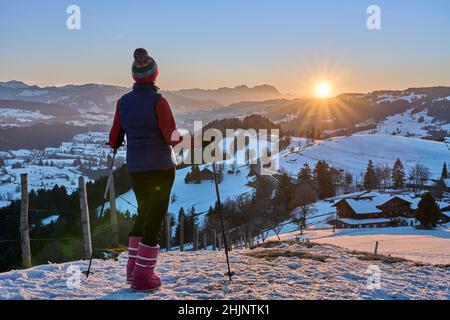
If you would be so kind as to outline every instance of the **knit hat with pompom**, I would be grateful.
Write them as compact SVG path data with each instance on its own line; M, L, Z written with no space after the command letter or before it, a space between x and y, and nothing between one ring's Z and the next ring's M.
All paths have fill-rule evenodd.
M132 76L134 80L138 83L154 83L158 75L158 67L154 59L148 55L147 51L143 48L139 48L134 51L134 60L132 66Z

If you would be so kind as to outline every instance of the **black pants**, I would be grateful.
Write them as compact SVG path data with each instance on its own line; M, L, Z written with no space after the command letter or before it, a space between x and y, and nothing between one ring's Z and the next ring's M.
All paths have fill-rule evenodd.
M148 171L130 174L131 184L137 200L138 206L138 213L136 221L132 230L129 236L134 236L143 237L142 243L149 246L156 246L158 243L160 231L164 216L167 212L169 204L171 191L175 176L175 168L169 169Z

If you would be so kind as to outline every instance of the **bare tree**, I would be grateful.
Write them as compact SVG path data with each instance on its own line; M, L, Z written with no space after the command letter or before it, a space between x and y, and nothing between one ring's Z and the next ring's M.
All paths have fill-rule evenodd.
M392 168L386 163L382 164L378 164L375 170L377 179L377 185L378 183L380 189L386 189L390 187L391 183Z
M267 238L269 234L269 231L267 230L263 231L261 233L261 238L264 243Z
M409 174L409 179L413 185L416 192L419 189L423 189L424 184L430 179L431 173L429 169L429 168L424 165L420 164L416 164L413 168L410 169Z
M283 218L282 210L281 206L270 206L267 211L268 213L273 226L273 230L277 236L278 240L281 240L279 236L280 232L281 234L282 227L280 226L284 219Z
M346 193L350 192L350 188L353 182L353 174L352 176L351 172L347 171L344 175L344 192Z
M316 211L314 204L316 200L316 196L312 188L308 185L303 185L299 187L299 191L294 200L297 207L291 214L291 221L296 224L297 224L300 230L300 235L303 235L303 230L306 229L307 223L307 219L309 215Z

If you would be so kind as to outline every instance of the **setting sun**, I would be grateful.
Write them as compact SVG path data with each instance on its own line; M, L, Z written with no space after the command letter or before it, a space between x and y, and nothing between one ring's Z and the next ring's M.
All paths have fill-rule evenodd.
M315 93L316 97L321 98L328 98L330 95L331 90L330 89L330 85L327 83L321 83L317 85L315 89Z

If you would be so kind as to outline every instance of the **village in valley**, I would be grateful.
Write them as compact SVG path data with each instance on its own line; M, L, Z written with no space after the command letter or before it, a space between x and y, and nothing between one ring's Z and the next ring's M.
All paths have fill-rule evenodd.
M40 189L51 189L56 185L65 187L69 194L78 189L78 179L81 174L86 177L87 181L94 180L104 175L107 156L110 151L110 147L105 145L107 139L108 133L104 132L91 132L74 136L72 141L64 142L58 147L49 147L42 150L30 149L32 150L25 149L5 151L0 151L0 204L3 208L20 197L20 173L28 173L29 185L30 190L38 191ZM125 151L120 151L116 162L119 166L124 162L125 156Z

